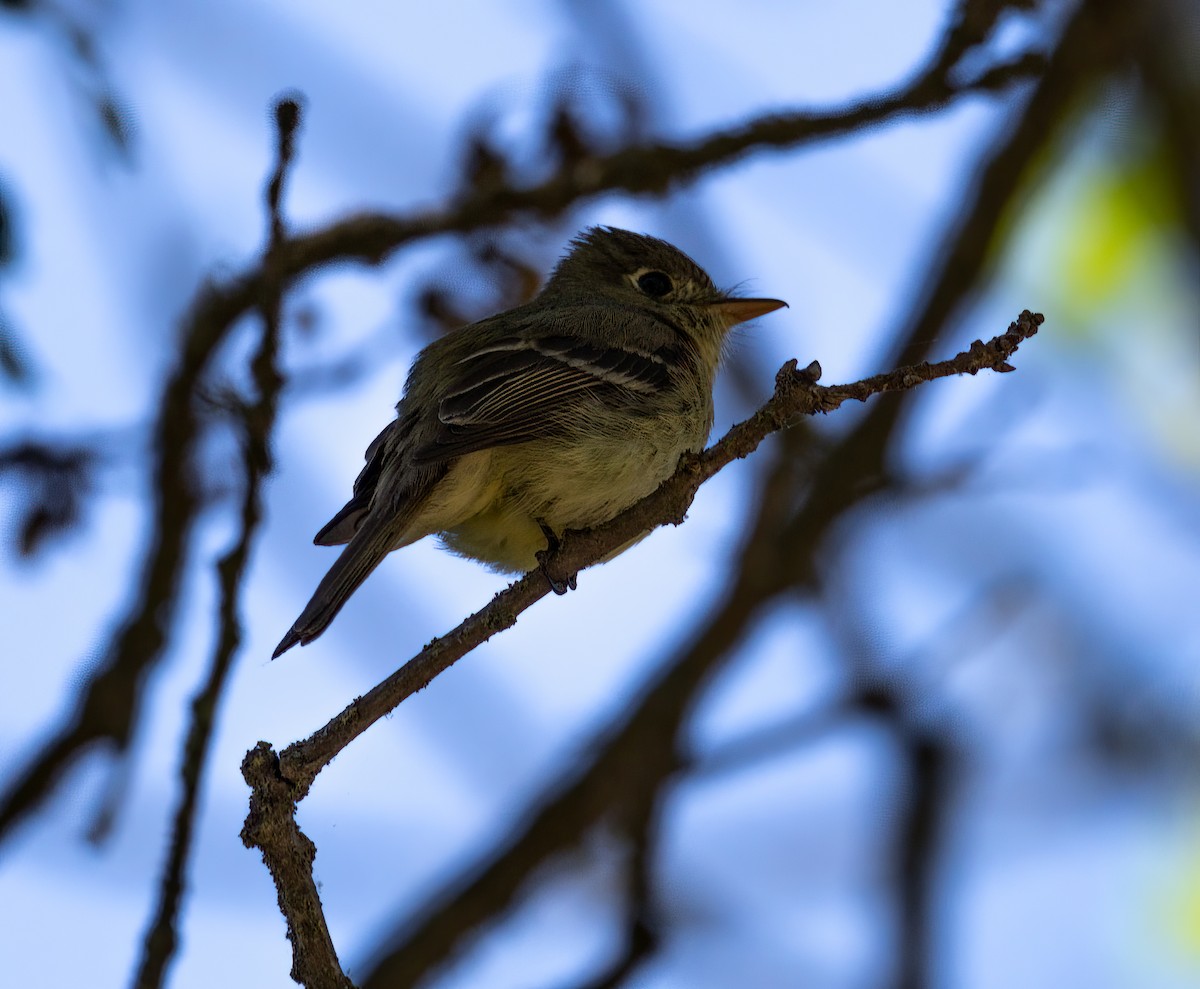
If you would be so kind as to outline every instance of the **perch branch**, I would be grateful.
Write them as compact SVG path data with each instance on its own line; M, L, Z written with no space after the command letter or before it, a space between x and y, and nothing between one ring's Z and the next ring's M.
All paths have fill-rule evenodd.
M251 810L241 837L248 847L258 847L275 881L293 942L294 974L315 955L328 959L327 931L310 946L299 934L323 917L312 874L311 845L294 820L296 802L304 798L319 771L352 740L480 643L515 623L517 616L549 591L548 581L537 571L517 581L447 635L438 638L386 680L355 701L308 738L287 747L277 759L267 742L248 752L242 771L252 790ZM606 524L582 533L568 533L546 564L552 575L571 573L586 568L639 535L660 525L680 523L700 485L734 460L749 456L765 438L799 417L832 411L849 400L864 401L872 395L905 390L938 378L988 369L1003 372L1014 370L1008 361L1023 341L1034 335L1044 318L1025 310L1005 333L987 343L977 342L950 360L902 367L852 384L829 386L818 385L820 367L814 362L802 371L790 360L777 374L774 395L752 417L737 425L704 453L683 458L675 474L652 493ZM307 985L340 985L341 969L322 969L319 981L300 980Z
M545 566L552 576L560 577L588 568L621 546L660 525L681 524L699 486L731 462L749 456L765 438L800 416L831 412L849 400L864 401L872 395L907 390L930 380L989 369L1004 373L1014 370L1008 361L1021 342L1035 334L1044 317L1025 310L1005 333L984 344L980 340L950 360L903 367L849 384L822 387L818 382L821 370L815 361L802 371L792 359L777 374L774 394L753 416L731 428L722 439L701 454L685 456L675 474L659 488L610 521L585 532L568 532L557 552L550 555ZM550 591L545 577L537 570L514 582L484 607L447 634L436 639L384 681L360 697L310 737L287 747L280 756L281 773L296 786L300 800L319 771L357 736L483 641L516 623L518 615Z

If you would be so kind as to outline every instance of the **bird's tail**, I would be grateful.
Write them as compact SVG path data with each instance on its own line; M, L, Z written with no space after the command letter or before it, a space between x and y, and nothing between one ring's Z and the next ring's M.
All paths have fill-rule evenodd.
M399 546L399 537L406 527L408 512L403 516L381 517L383 513L370 513L320 583L306 607L274 651L272 659L276 658L296 644L306 645L322 634L351 595L391 550Z

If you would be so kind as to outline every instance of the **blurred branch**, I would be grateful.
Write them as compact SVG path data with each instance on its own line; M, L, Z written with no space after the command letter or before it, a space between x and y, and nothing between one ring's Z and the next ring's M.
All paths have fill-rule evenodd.
M917 295L914 307L899 328L889 362L911 363L923 360L954 317L986 280L990 258L994 256L996 233L1019 192L1024 189L1037 154L1052 140L1081 90L1110 67L1116 34L1109 9L1122 6L1115 0L1092 0L1081 4L1065 30L1025 108L984 161L972 188L964 194L959 214L951 221L942 244L935 250L924 290ZM899 424L904 405L885 401L874 404L857 427L832 448L812 476L808 499L784 535L776 552L786 568L806 567L816 542L827 530L830 520L844 513L846 507L882 484L887 469L886 454ZM783 580L807 579L806 575L795 572Z
M540 571L521 578L451 632L433 642L390 677L359 698L310 737L287 747L278 758L265 741L247 754L242 773L252 789L251 810L242 833L244 844L260 849L276 884L293 943L294 972L307 972L313 956L328 958L332 948L326 931L311 945L303 943L303 933L323 921L311 868L310 844L295 822L296 803L306 795L319 771L356 737L480 643L515 623L519 614L549 592L549 583ZM569 532L545 565L552 577L566 576L595 563L640 534L667 523L680 524L699 486L725 466L752 453L766 436L783 428L798 416L828 412L851 400L864 401L874 394L906 390L937 378L989 369L1003 372L1013 370L1008 360L1022 342L1036 333L1043 317L1024 311L1005 333L986 344L977 341L956 357L938 363L909 366L846 385L822 386L816 382L821 370L815 362L801 372L793 359L777 373L775 394L754 416L735 426L719 441L699 456L685 457L676 473L651 494L609 522L584 533ZM739 569L746 593L730 626L740 631L747 616L763 601L764 571L752 565ZM702 656L723 655L721 636L712 631L700 652ZM645 762L648 754L639 748L639 759Z
M616 989L624 983L658 951L663 939L655 913L653 874L657 859L655 852L658 838L661 833L662 805L668 793L667 785L675 776L677 767L667 766L661 776L623 796L624 803L631 800L637 805L636 820L625 823L626 839L631 847L626 869L628 875L629 889L626 894L624 943L621 951L603 971L581 985L579 989ZM660 732L659 747L670 748L680 726L673 722L657 726ZM688 708L680 708L681 719ZM687 697L692 698L695 692L688 692ZM377 981L373 972L371 981Z
M159 989L178 945L177 914L185 886L185 870L190 854L196 815L217 709L243 635L238 606L250 553L262 516L261 484L272 468L270 445L283 379L277 368L284 280L272 278L262 304L263 328L259 346L250 364L257 398L243 409L243 485L239 532L234 545L217 563L220 596L217 637L208 677L191 702L191 719L180 765L181 794L173 825L168 860L161 874L157 910L144 942L140 964L133 984L138 989ZM300 121L300 105L292 98L283 98L276 103L277 161L266 195L269 229L265 265L270 271L273 257L284 237L281 203L283 185L293 158L293 138Z
M710 753L690 756L683 767L692 778L722 776L736 773L808 744L842 722L847 712L843 706L809 710L748 732Z
M898 890L899 929L896 939L901 948L896 952L898 989L926 989L931 985L932 929L936 915L934 894L935 890L937 854L942 848L951 801L949 797L956 761L952 739L909 730L902 735L902 754L907 762L907 805L897 817L895 884Z
M25 345L4 312L0 309L0 377L20 387L28 387L34 379L34 367Z
M74 760L102 744L121 753L126 751L140 707L147 673L161 657L178 603L178 594L189 542L202 500L193 475L195 448L202 426L193 402L212 354L232 329L232 321L226 321L210 289L200 295L190 320L190 328L182 340L179 360L166 385L153 435L153 512L150 541L128 612L97 665L84 679L71 714L0 799L0 837L8 835L16 822L46 798L55 782Z
M967 93L997 93L1038 75L1045 62L1040 54L1026 53L960 84L923 75L904 89L825 113L803 112L767 115L688 144L650 144L631 147L609 155L578 160L545 182L527 189L491 184L483 191L472 188L447 209L406 217L362 213L287 241L282 263L289 279L336 260L354 260L378 265L406 242L440 234L482 229L525 214L543 218L559 215L570 206L604 193L619 192L635 195L664 195L712 170L729 165L754 151L789 149L852 132L903 115L934 112ZM263 272L253 269L226 285L221 305L235 315L250 307Z
M27 349L5 311L0 306L0 377L19 387L27 387L33 382L34 370ZM4 182L0 180L0 272L12 267L19 254L19 245L14 214L12 189Z
M285 286L314 269L340 259L379 263L404 243L436 234L480 229L525 214L552 216L579 202L607 192L660 195L757 150L794 148L903 115L936 111L963 94L1000 91L1038 74L1044 62L1039 54L1025 54L958 84L949 81L940 56L913 83L893 92L827 113L802 112L766 116L686 145L651 144L574 162L546 182L523 190L503 185L470 191L448 208L406 218L373 214L353 216L310 234L284 238L273 253L270 268L261 263L220 285L204 286L184 323L178 362L165 387L154 437L153 519L139 587L126 616L97 665L81 687L72 713L0 800L0 838L44 799L60 775L78 756L102 743L124 754L138 716L147 672L160 660L177 609L179 586L200 501L192 473L201 425L193 403L209 363L238 320L269 297L274 278Z
M859 620L848 620L854 601L847 602L844 590L824 589L829 598L838 595L838 607L823 608L824 613L839 619L831 627L842 643L841 655L847 657L852 688L840 707L843 715L864 714L884 725L894 739L899 757L905 764L901 805L887 815L894 829L887 872L893 888L897 923L894 984L900 989L924 989L931 984L932 930L936 916L936 887L941 850L954 808L953 790L965 761L954 716L931 710L932 683L949 680L959 663L1012 627L1016 615L1037 597L1019 576L1010 575L977 592L902 658L880 655L874 637L861 633L872 617L856 611ZM935 670L917 667L922 659Z
M48 539L76 525L82 516L84 504L94 485L94 477L100 454L96 446L83 441L62 445L52 445L41 441L25 440L8 449L0 449L0 477L11 473L27 490L24 505L24 516L17 528L17 549L21 557L33 557Z
M1002 15L1011 10L1028 10L1036 7L1041 0L956 0L935 54L923 75L931 79L949 79L968 51L987 40Z
M65 80L79 91L80 98L88 103L110 151L128 164L132 154L133 120L111 80L111 73L100 52L100 44L97 34L70 5L44 0L0 0L0 8L13 15L41 21L47 28L47 36L64 46L72 71ZM96 10L100 10L112 15L116 10L116 5L89 5Z
M927 286L899 333L894 353L899 361L922 360L957 311L985 279L997 229L1030 173L1032 162L1052 138L1078 98L1102 73L1111 70L1122 30L1120 0L1085 0L1075 11L1022 115L990 154L930 270ZM941 847L940 809L953 750L901 724L896 726L897 738L910 771L911 796L907 816L896 819L901 860L897 869L900 932L897 938L897 986L908 989L930 985L932 953L930 934L934 908L933 877ZM808 499L774 545L763 547L766 568L779 572L784 581L810 582L816 550L836 519L845 517L847 507L883 486L887 477L887 459L904 407L899 403L875 403L857 428L831 450L810 480Z

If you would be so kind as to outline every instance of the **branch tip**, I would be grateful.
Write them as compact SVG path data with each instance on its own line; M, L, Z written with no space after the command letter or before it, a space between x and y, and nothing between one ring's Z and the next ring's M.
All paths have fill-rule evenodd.
M300 123L302 115L302 96L298 93L290 93L278 98L274 106L274 114L277 133L281 144L290 140Z

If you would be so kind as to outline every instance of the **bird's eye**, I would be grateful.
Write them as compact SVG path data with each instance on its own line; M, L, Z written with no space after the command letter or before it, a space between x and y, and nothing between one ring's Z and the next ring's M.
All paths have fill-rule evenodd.
M638 287L649 296L656 298L661 298L670 292L673 287L671 279L661 271L648 271L638 277L637 282Z

